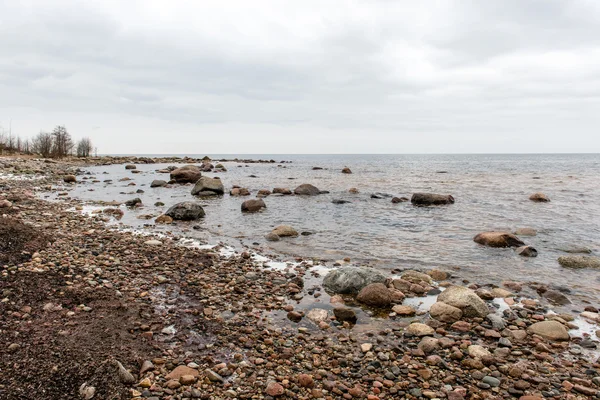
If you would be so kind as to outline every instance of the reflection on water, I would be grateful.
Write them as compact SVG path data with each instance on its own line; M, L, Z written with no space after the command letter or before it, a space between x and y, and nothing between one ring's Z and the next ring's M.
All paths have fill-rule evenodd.
M458 155L264 156L254 158L293 160L291 164L240 164L226 161L227 172L205 174L221 177L228 192L233 184L248 188L254 195L246 198L225 196L199 200L205 208L206 216L201 222L159 228L175 231L185 231L185 235L204 240L246 244L259 243L262 248L285 254L334 260L349 257L356 261L369 261L384 269L432 266L457 269L460 276L479 283L498 283L502 280L536 281L570 287L578 301L599 303L600 270L563 270L556 261L565 247L587 247L597 254L600 250L600 155ZM101 183L80 183L71 195L86 200L124 201L139 196L146 207L133 211L126 211L122 222L136 227L153 222L136 218L143 214L159 214L176 202L193 199L190 186L175 186L171 188L149 188L153 179L168 179L168 175L154 172L167 165L138 165L139 175L126 171L123 165L87 168ZM489 230L514 230L521 227L531 227L539 231L536 237L521 237L540 251L537 258L521 258L509 249L488 249L475 244L471 239L479 232ZM241 214L240 207L242 201L255 195L258 190L279 187L293 188L302 183L310 183L331 193L315 197L271 196L265 199L268 209L258 214ZM454 205L420 209L408 203L392 204L390 198L373 199L369 196L375 192L408 197L419 191L452 194L456 200ZM263 236L278 224L287 224L313 235L267 243ZM552 198L550 203L533 203L527 199L530 194L539 190ZM349 166L354 174L341 174L341 168ZM348 204L332 204L333 199L350 200ZM128 176L137 186L128 186L129 182L118 182ZM360 194L347 193L351 187L359 188ZM165 202L165 207L154 207L157 201ZM200 225L201 230L192 230L191 225ZM316 165L325 169L312 170ZM145 193L135 194L141 188Z

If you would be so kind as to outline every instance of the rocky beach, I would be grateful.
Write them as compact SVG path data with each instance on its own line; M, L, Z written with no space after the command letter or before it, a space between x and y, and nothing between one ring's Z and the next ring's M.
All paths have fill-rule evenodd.
M233 197L237 213L258 216L271 207L270 196L312 199L329 194L310 183L296 182L288 187L249 188L226 181L227 170L254 163L287 170L284 160L211 160L198 158L106 157L59 161L15 157L0 159L0 398L5 399L410 399L600 399L600 315L592 277L585 296L575 303L566 284L536 280L474 280L461 274L460 268L419 264L382 269L373 263L351 258L304 257L265 247L267 243L287 243L312 233L283 224L264 229L264 238L238 247L209 240L211 233L196 222L211 216L211 202ZM482 230L468 239L483 249L514 249L517 260L532 258L544 250L528 244L533 231ZM369 198L431 211L456 206L462 198L446 193L434 194L423 191L389 198L386 193L369 194ZM571 249L555 259L559 273L583 277L598 270L600 262L590 249ZM102 184L109 185L97 169L111 167L128 174L117 189L128 200L110 202L101 197ZM169 190L184 188L190 198L162 200L163 204L146 207L142 198L149 186ZM526 200L531 207L550 202L554 198L535 192ZM335 171L341 176L361 174L353 166ZM151 183L143 188L136 185L136 177L146 174ZM343 207L346 197L326 201ZM203 231L205 241L192 234ZM72 195L87 192L88 198Z

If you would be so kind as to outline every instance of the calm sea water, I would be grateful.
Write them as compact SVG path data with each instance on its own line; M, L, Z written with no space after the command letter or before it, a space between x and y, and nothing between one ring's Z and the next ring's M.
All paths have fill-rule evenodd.
M314 197L288 196L271 196L265 199L268 209L258 214L242 214L239 207L245 198L225 196L199 200L208 215L198 223L156 228L178 232L209 242L223 241L236 245L244 244L280 254L336 260L349 257L358 262L370 262L383 269L415 267L437 267L455 270L457 275L474 282L499 284L503 280L533 281L568 287L575 303L600 305L600 270L564 270L557 261L567 247L587 247L597 255L600 251L600 155L244 155L239 158L289 160L284 164L247 164L226 161L227 172L204 174L208 176L220 176L228 192L232 185L246 186L255 195L258 190L284 186L293 189L301 183L310 183L331 193ZM78 186L72 196L87 200L124 201L139 196L145 205L143 209L127 212L121 223L138 227L153 222L137 219L140 214L159 214L172 204L193 199L190 186L176 186L169 188L149 188L150 182L155 179L168 180L168 175L155 172L168 165L137 165L142 174L133 174L121 165L87 168L98 180L113 179L112 184L90 182ZM477 233L490 230L513 231L522 226L538 230L537 236L521 238L540 252L538 258L522 258L509 249L489 249L471 241ZM391 198L372 199L371 194L376 192L409 197L415 192L431 192L454 195L456 204L437 207L415 207L408 203L391 204ZM314 234L273 243L265 241L263 236L280 223ZM530 193L544 191L551 199L551 203L535 203L528 200ZM117 179L130 176L137 185L132 187ZM350 200L349 204L337 205L332 203L333 199ZM341 169L346 166L352 169L352 175L341 174ZM153 207L156 201L164 202L166 207ZM356 187L360 194L351 194L347 190ZM230 154L211 158L235 158ZM200 225L201 230L192 230L191 225ZM145 193L135 194L141 188Z

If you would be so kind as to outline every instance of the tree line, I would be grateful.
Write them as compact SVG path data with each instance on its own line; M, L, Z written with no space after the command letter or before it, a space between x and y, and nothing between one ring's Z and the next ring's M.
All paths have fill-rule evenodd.
M63 124L55 127L52 132L44 132L42 131L31 139L22 139L21 137L13 135L11 130L7 131L0 126L0 155L9 154L20 154L39 155L45 158L62 158L70 156L84 157L88 157L97 152L89 138L85 137L75 142Z

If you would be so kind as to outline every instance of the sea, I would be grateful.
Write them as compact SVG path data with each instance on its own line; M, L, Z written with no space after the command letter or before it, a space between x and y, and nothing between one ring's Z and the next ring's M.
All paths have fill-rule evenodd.
M586 305L600 306L600 270L573 270L560 267L558 257L585 249L592 255L600 254L600 154L339 155L208 155L215 165L219 160L274 159L276 163L246 163L242 161L224 161L227 172L206 172L205 176L218 176L225 185L226 195L209 198L194 198L189 184L150 189L150 183L156 179L168 180L168 174L156 172L170 164L137 164L140 173L133 174L122 165L83 168L88 177L71 192L71 196L93 204L98 201L125 201L139 196L144 207L127 211L121 220L111 222L119 229L135 229L159 233L172 233L210 244L223 243L238 249L251 248L260 253L275 254L282 259L308 258L330 262L346 259L357 265L369 265L391 273L396 270L437 268L450 271L465 284L499 285L508 280L529 283L541 283L564 292L574 302L566 308L580 311ZM513 249L488 248L475 243L472 237L483 231L514 231L525 227L535 229L538 235L520 238L539 252L536 258L518 256ZM309 183L328 193L313 197L272 195L264 199L267 208L260 213L246 214L241 212L241 202L255 197L258 190L279 187L293 189L302 183ZM199 201L207 215L197 222L155 226L152 219L140 219L144 215L160 216L170 205L189 200ZM417 192L452 194L455 204L430 207L417 207L408 202L392 203L392 197L410 197ZM286 238L278 242L268 242L265 237L276 225L290 225L303 234L296 238ZM233 197L227 193L235 185L247 188L252 194L248 197ZM552 200L547 203L534 203L528 197L535 192L544 192ZM341 174L343 167L351 168L352 174ZM347 200L346 204L334 204L332 200ZM201 159L205 154L188 154ZM357 188L359 193L349 193L350 188ZM132 180L120 182L125 176ZM165 206L154 206L161 201Z

